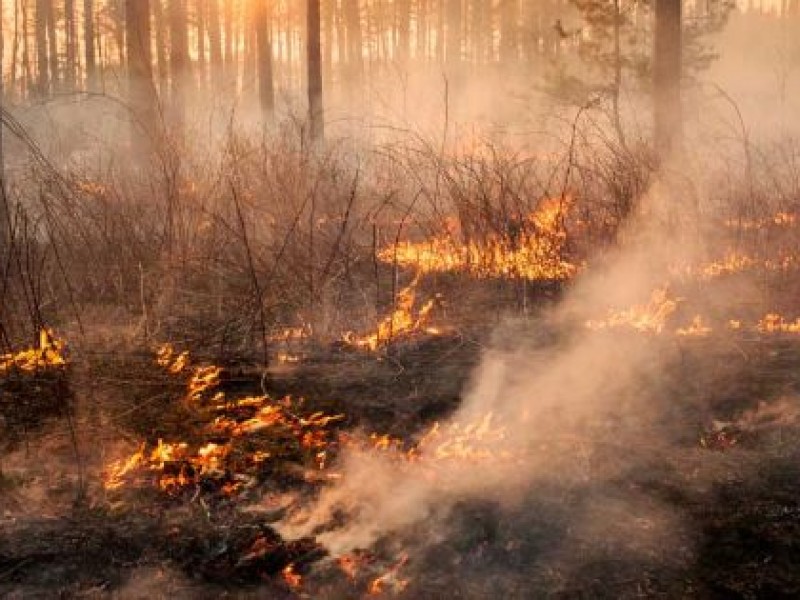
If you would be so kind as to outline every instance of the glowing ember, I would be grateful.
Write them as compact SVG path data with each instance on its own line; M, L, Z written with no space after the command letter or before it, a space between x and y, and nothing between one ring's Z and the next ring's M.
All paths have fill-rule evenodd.
M608 317L603 320L590 320L586 322L586 327L594 331L619 328L629 328L639 332L659 334L663 331L669 318L675 311L677 307L677 301L669 298L667 287L654 290L649 303L642 305L637 305L621 311L610 311Z
M65 347L64 341L56 338L50 329L41 329L39 336L39 343L38 348L33 348L14 353L0 355L0 373L16 370L30 373L49 368L65 366L66 362L63 352Z
M435 299L428 300L415 314L416 288L419 282L419 274L411 284L398 293L393 311L378 323L377 331L371 334L359 336L351 332L346 333L343 337L344 342L355 347L372 351L376 350L398 336L419 332L435 335L439 333L438 329L427 327L427 322L435 305Z
M522 221L512 234L490 234L479 240L469 240L463 243L456 242L453 235L445 235L417 243L405 241L378 251L378 258L383 262L417 270L421 274L437 272L461 272L480 278L516 278L532 280L564 280L572 277L579 271L576 266L562 259L562 253L566 240L566 232L563 226L563 217L569 209L570 201L557 198L543 202L541 207Z

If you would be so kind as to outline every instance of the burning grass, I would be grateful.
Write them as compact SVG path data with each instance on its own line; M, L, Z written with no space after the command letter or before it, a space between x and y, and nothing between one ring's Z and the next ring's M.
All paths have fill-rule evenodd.
M508 223L508 231L502 234L491 233L480 239L471 239L459 244L457 231L449 231L444 235L420 242L403 241L380 250L377 255L382 262L414 270L421 274L448 272L463 273L476 278L502 278L536 280L564 280L573 277L579 269L564 259L564 249L567 238L567 232L564 224L572 203L569 199L556 198L542 201L538 209L516 223Z

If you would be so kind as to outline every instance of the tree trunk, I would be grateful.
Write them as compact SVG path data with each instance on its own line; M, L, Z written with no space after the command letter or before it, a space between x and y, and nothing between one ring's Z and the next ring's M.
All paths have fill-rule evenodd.
M37 67L37 82L36 89L37 93L40 97L44 97L48 95L50 91L49 62L48 55L47 25L48 21L47 17L49 0L36 0L35 41L36 45Z
M351 79L354 81L360 79L363 72L363 44L361 22L361 17L360 0L345 0L344 5L344 13L347 30L347 58Z
M50 77L51 85L54 89L58 87L60 77L59 68L55 13L53 4L53 0L48 0L45 5L46 6L47 32L49 48Z
M96 40L95 42L94 0L84 0L84 54L86 74L86 88L90 91L95 91L97 84L97 65L95 49Z
M171 97L173 115L178 126L182 127L185 122L185 116L186 90L190 83L189 66L188 31L188 25L185 0L169 0L170 47Z
M462 0L448 0L447 5L447 24L446 47L446 58L447 64L453 67L457 66L461 61L462 43Z
M206 80L206 68L207 64L206 51L206 31L207 27L206 23L207 15L207 0L196 0L195 5L196 29L197 72L198 71L199 86L201 90L205 90Z
M223 78L223 69L222 34L219 5L219 0L207 0L209 9L208 16L209 53L211 72L211 80L215 92L219 92Z
M65 29L66 39L66 54L65 83L69 91L74 91L77 86L77 71L78 61L76 16L75 11L75 0L64 0Z
M410 54L410 45L411 4L410 0L396 0L397 22L397 35L398 45L396 53L397 59L404 64L408 61Z
M274 108L273 60L272 53L272 42L269 29L269 21L268 8L265 0L255 0L256 5L254 10L256 34L257 52L258 57L257 64L260 105L265 122L272 119Z
M682 47L681 0L655 0L655 26L653 79L654 109L654 141L657 152L663 158L680 143L682 118L681 101Z
M307 0L307 77L309 112L309 128L310 140L314 143L320 143L324 136L324 123L323 100L320 28L320 0Z
M152 76L152 70L150 12L150 0L125 0L126 50L130 105L133 112L132 139L134 149L145 152L153 147L147 141L155 139L156 129L156 99Z
M500 38L500 61L506 64L516 62L519 56L519 0L501 0L500 5L500 27L501 31Z

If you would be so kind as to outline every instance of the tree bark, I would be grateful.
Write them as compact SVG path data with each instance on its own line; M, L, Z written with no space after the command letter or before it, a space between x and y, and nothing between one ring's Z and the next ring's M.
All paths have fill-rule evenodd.
M309 117L309 131L310 139L314 144L322 141L324 134L323 92L322 83L321 46L320 0L307 0L307 74Z
M655 22L653 80L654 124L654 142L657 153L663 158L679 144L682 136L681 84L682 66L682 51L681 0L655 0Z

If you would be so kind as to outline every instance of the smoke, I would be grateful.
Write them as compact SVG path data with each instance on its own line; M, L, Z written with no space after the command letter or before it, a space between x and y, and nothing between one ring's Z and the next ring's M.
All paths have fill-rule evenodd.
M335 554L371 546L383 538L424 524L426 545L453 535L450 513L463 502L492 502L509 514L520 514L525 506L543 502L557 508L564 498L580 496L580 502L571 505L559 541L545 551L551 562L563 563L579 546L584 559L601 549L664 557L681 530L680 518L666 504L635 488L635 484L683 434L669 417L673 407L663 386L664 372L676 361L676 347L642 336L588 331L585 320L604 315L609 306L625 306L647 300L654 287L664 283L666 259L689 254L690 243L677 243L675 226L662 218L681 208L674 195L655 185L641 204L648 208L630 222L627 239L618 253L580 278L563 301L530 323L511 321L499 327L465 391L463 405L441 431L462 433L466 424L484 422L490 453L474 460L440 461L423 459L411 463L369 450L350 450L343 459L341 482L323 491L317 501L280 525L285 536L314 535Z

